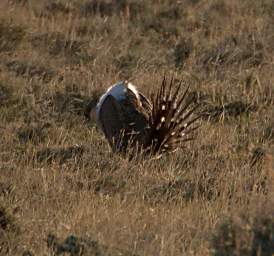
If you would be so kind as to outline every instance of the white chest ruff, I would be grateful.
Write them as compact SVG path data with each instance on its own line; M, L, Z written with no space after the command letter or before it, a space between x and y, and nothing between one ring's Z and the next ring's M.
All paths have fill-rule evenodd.
M99 117L101 108L107 96L110 95L114 97L118 102L126 99L127 95L127 90L131 90L136 96L139 101L140 99L140 97L138 92L134 86L130 83L127 83L123 81L121 82L119 82L111 86L100 98L96 106L96 118L97 122L99 125L100 127L100 121L99 123L100 118Z

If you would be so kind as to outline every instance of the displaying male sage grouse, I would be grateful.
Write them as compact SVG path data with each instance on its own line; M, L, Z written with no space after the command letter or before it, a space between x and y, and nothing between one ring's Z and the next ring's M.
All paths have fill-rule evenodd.
M194 113L198 106L195 102L194 98L189 96L187 87L183 93L180 93L181 86L181 82L175 87L173 79L168 83L164 77L161 85L156 94L150 101L130 83L126 81L116 83L107 90L101 97L96 107L96 116L97 124L104 134L114 152L118 152L123 154L141 152L160 155L165 152L172 152L181 147L183 143L192 139L189 135L199 127L192 124L200 117Z

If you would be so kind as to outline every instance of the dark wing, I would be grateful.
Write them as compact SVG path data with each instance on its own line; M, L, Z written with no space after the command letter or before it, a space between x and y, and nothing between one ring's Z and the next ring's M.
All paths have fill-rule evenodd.
M199 127L192 125L201 117L194 114L199 105L195 103L195 99L193 97L189 97L188 93L189 87L185 89L184 93L180 95L181 81L174 90L172 89L174 82L172 78L168 86L164 76L161 86L153 100L153 108L149 123L150 123L151 138L149 139L150 147L154 153L172 152L181 146L181 143L193 139L193 137L188 137L192 132Z
M136 102L133 97L128 97L124 100L118 102L112 95L108 95L102 104L101 109L99 115L99 120L102 125L102 129L113 151L118 152L126 153L127 149L129 145L133 146L137 146L141 148L147 135L147 129L148 121L142 112L138 111L138 106L137 108Z
M121 140L122 134L125 128L124 118L122 112L121 107L114 97L110 95L108 95L105 99L101 106L101 107L99 115L99 121L101 124L103 132L105 135L111 147L114 151L119 151L119 147L121 143Z
M125 123L125 131L123 141L124 146L128 146L129 143L132 146L140 146L139 148L143 147L144 143L146 140L148 130L147 129L148 125L149 115L142 105L140 101L132 91L129 88L127 91L127 97L123 100L120 101L121 108L122 110Z

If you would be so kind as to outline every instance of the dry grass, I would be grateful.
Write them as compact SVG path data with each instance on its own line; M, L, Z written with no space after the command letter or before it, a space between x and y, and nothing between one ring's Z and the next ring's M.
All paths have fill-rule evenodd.
M273 255L274 219L273 213L274 169L273 165L274 139L274 46L273 0L238 0L184 1L139 1L75 0L71 1L1 0L0 7L0 174L0 255L85 255ZM111 153L105 139L96 129L94 123L87 121L84 115L87 106L92 107L103 90L120 79L129 79L146 93L154 91L165 72L174 73L176 77L191 85L191 90L203 107L202 127L197 134L197 139L175 154L158 160L137 159L130 162Z

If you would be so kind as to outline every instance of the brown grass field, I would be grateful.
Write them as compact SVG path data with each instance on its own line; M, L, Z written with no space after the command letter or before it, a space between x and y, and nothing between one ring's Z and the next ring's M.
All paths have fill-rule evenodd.
M273 164L274 138L274 0L149 0L70 0L0 0L0 246L0 255L98 255L130 256L155 255L252 255L269 256L274 255L274 168ZM201 105L201 128L196 132L197 139L188 143L180 150L157 160L137 159L130 161L112 153L106 141L92 120L87 120L84 113L89 103L94 105L103 91L112 84L123 79L128 79L147 95L152 92L160 85L163 74L174 75L177 80L182 79L185 85L190 85L191 91Z

